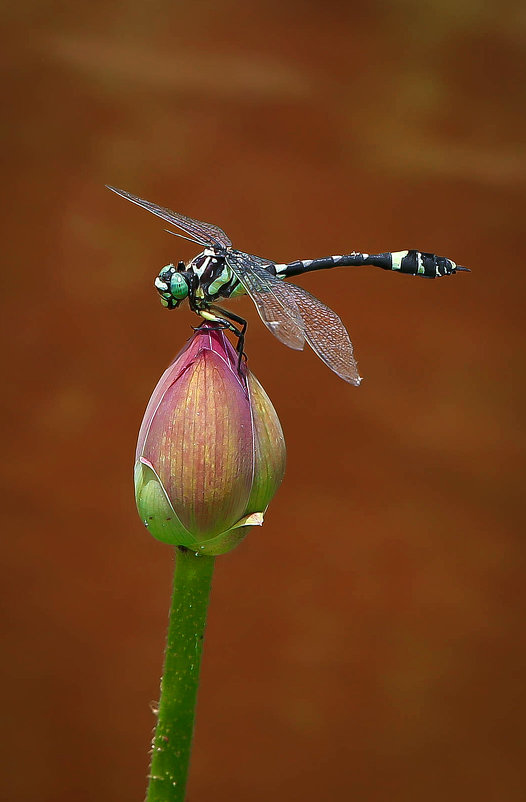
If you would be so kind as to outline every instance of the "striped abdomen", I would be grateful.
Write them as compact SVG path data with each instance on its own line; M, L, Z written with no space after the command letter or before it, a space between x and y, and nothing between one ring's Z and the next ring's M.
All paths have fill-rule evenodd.
M431 253L422 252L415 250L391 252L376 254L359 253L355 252L345 255L336 255L313 260L299 260L286 264L279 264L275 266L278 275L285 278L315 270L344 266L363 266L370 265L411 275L418 275L429 278L433 278L453 274L457 271L469 271L451 260Z

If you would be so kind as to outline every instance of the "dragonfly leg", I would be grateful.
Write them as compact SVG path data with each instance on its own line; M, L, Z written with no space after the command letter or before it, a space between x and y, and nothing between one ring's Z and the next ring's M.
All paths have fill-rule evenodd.
M210 305L210 308L220 313L226 319L227 327L238 337L237 349L239 357L238 364L238 369L240 369L243 356L247 357L244 353L244 344L247 327L248 324L246 320L224 308L214 305ZM241 328L239 331L232 323L237 323Z
M229 330L236 334L238 333L236 328L227 320L214 314L207 309L195 309L196 313L201 316L204 320L220 324L219 328ZM200 327L198 327L193 330L196 330Z

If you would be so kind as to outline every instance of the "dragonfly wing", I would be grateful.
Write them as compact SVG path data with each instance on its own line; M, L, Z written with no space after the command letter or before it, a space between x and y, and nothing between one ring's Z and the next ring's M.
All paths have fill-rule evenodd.
M209 245L215 247L231 247L231 242L227 235L217 226L190 218L158 205L140 198L126 191L108 185L108 188L117 194L152 213L182 230L191 235L202 245Z
M229 250L225 255L227 263L252 299L263 322L276 338L294 350L303 350L305 337L303 319L296 304L295 298L290 292L290 287L264 267L265 260L256 260L241 251Z
M353 352L353 347L348 333L338 315L318 299L303 288L292 283L286 285L293 296L303 320L305 332L305 338L310 346L325 364L334 372L344 380L356 386L361 382Z
M271 265L269 264L275 265L276 263L275 261L264 258L251 254L246 254L249 258L251 261L255 262L260 265L264 266Z

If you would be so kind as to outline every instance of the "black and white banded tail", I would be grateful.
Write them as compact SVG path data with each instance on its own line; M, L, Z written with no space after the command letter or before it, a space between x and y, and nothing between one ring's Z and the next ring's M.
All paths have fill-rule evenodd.
M346 255L335 255L312 260L297 260L287 264L281 264L275 265L277 274L281 277L287 278L307 272L316 270L347 266L365 266L369 265L410 275L416 275L428 278L434 278L454 274L458 271L470 272L468 268L458 265L450 259L433 254L416 250L395 251L376 254L371 254L354 252Z

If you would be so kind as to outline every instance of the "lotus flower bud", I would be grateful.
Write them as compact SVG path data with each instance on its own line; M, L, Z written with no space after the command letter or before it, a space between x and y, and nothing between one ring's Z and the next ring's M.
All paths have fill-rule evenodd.
M217 324L205 323L196 332L162 376L150 399L139 433L135 469L135 486L138 511L144 523L154 537L169 544L186 547L200 554L215 555L229 551L245 536L251 526L263 524L263 516L283 477L285 465L285 444L279 419L265 391L243 362L238 369L238 355L224 332Z

